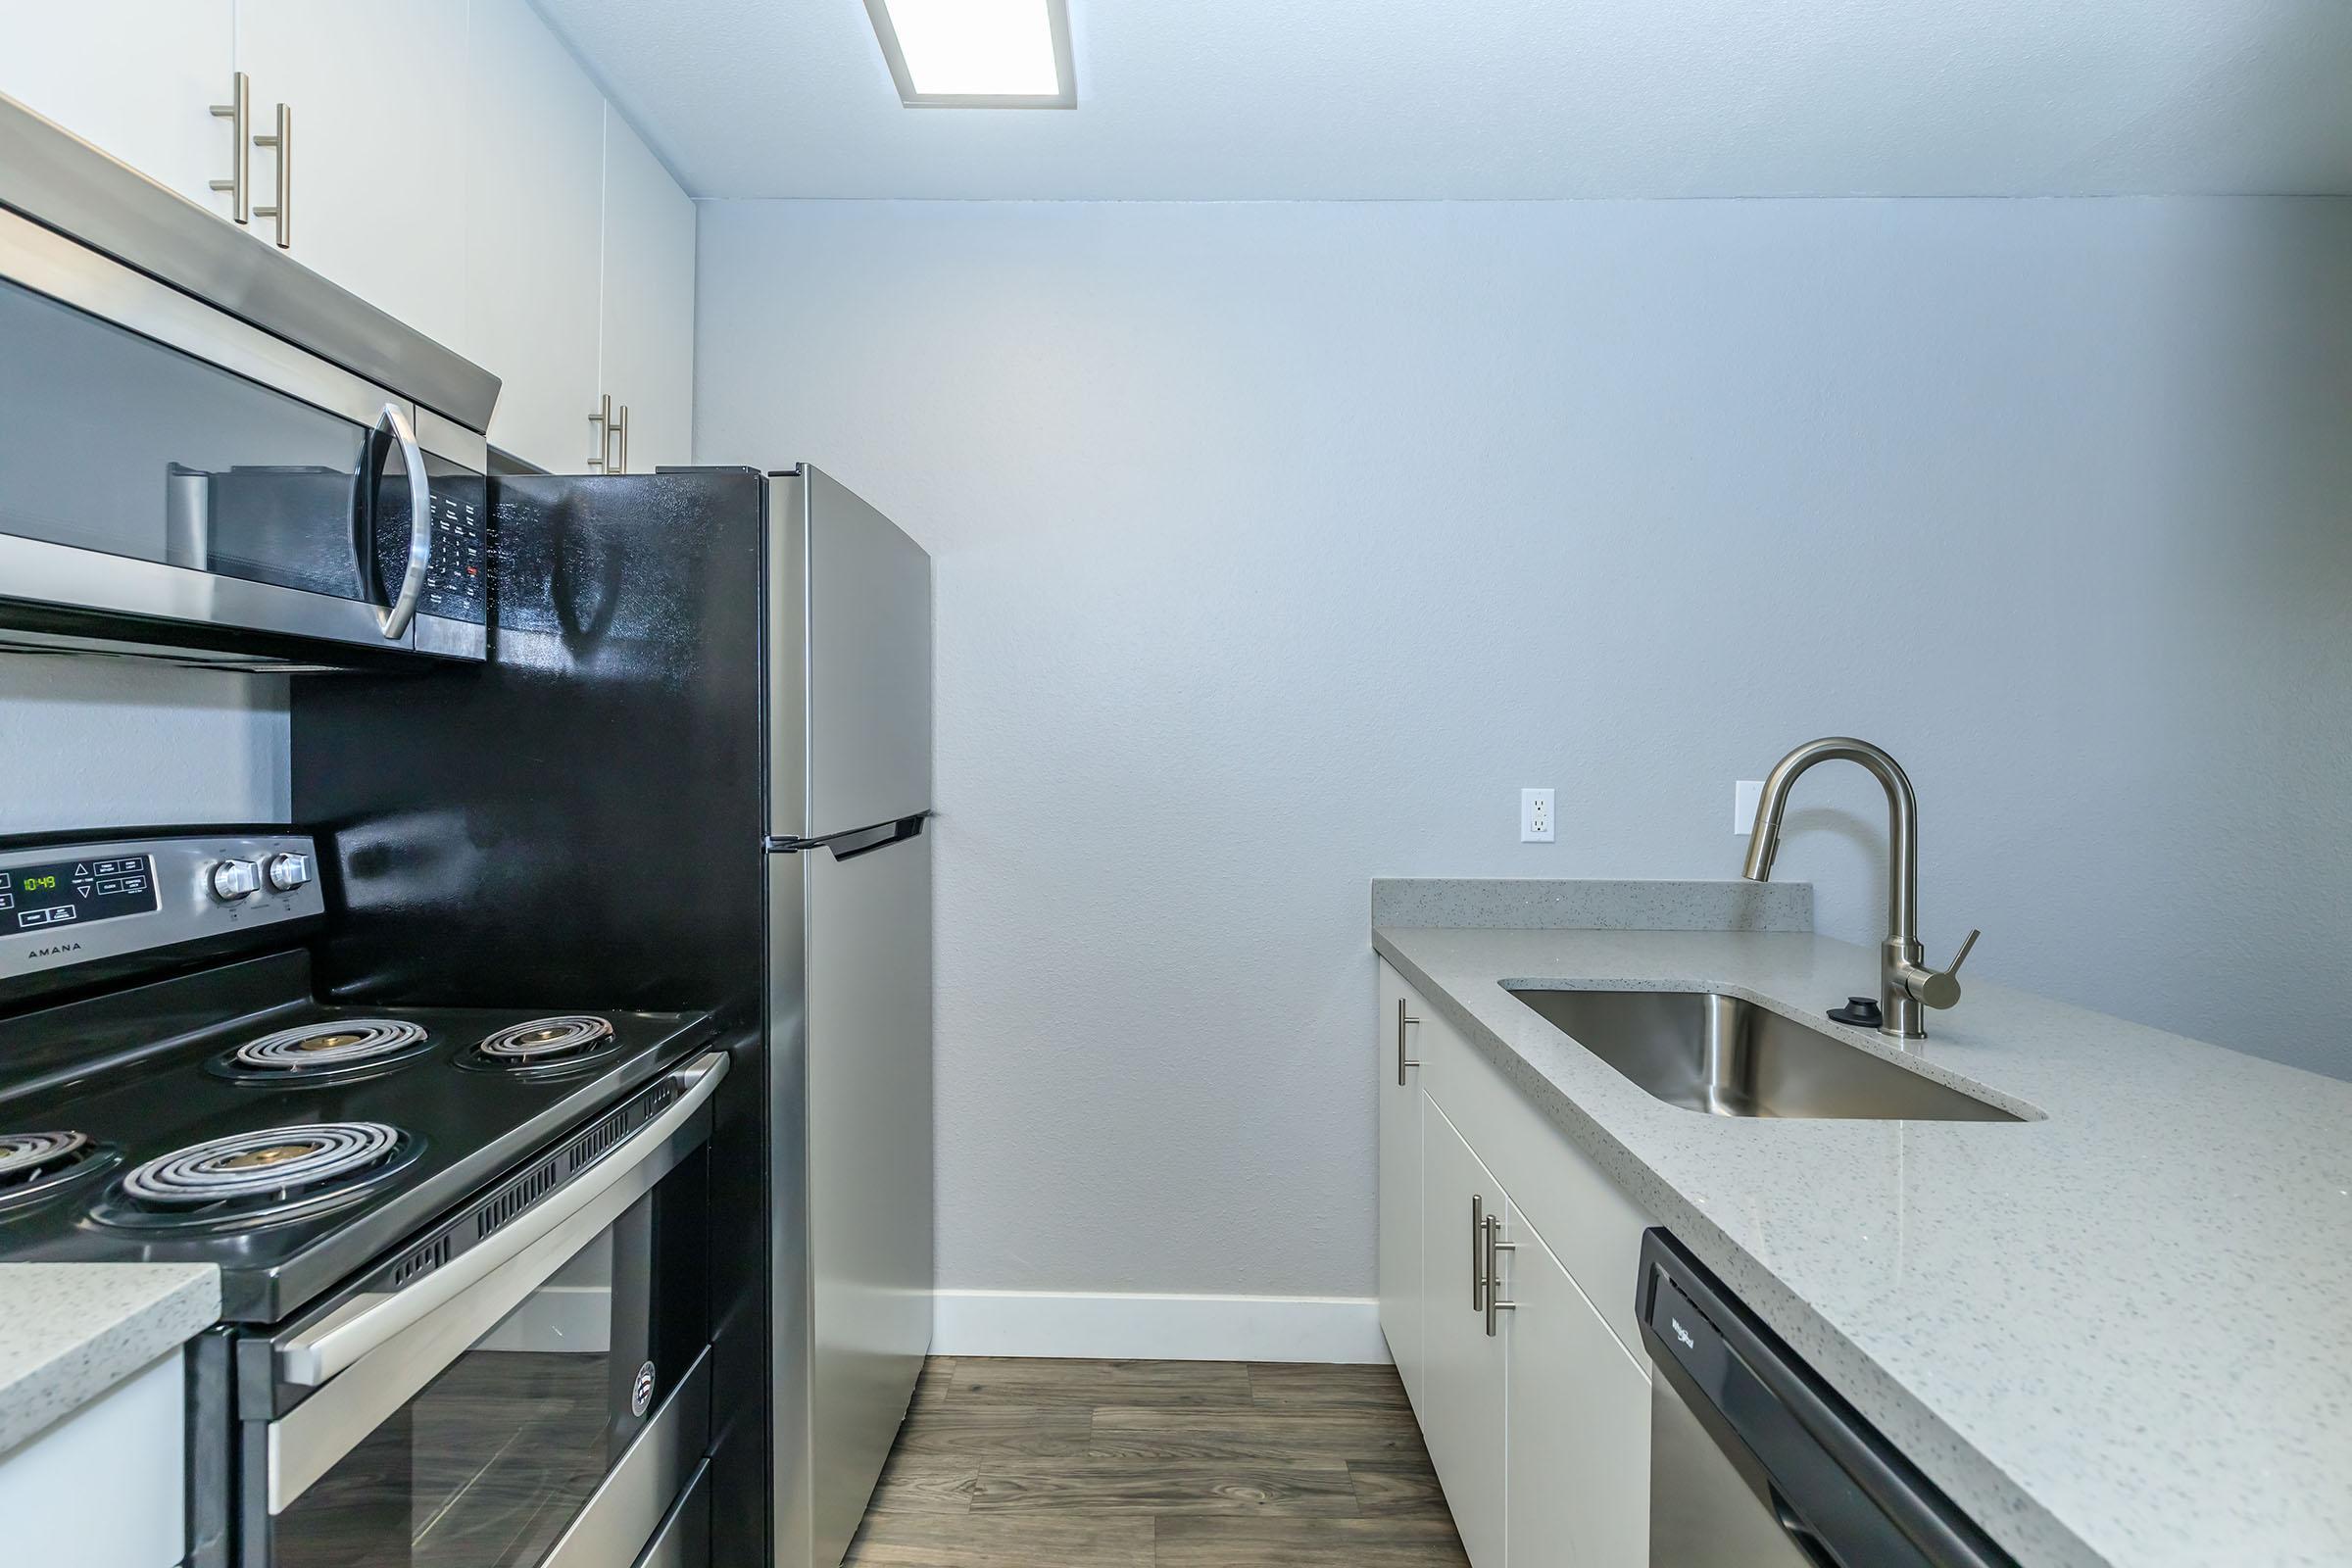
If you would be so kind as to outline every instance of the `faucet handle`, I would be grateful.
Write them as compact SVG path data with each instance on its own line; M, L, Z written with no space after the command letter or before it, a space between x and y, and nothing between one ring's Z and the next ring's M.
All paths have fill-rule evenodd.
M1957 975L1981 935L1981 930L1973 928L1961 945L1950 964L1942 970L1918 970L1904 978L1906 986L1921 1004L1933 1008L1950 1008L1960 1000L1961 990Z

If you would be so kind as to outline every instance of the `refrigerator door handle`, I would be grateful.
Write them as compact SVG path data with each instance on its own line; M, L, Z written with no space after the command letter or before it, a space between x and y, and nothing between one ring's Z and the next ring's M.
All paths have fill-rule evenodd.
M830 850L837 860L843 860L920 836L926 819L935 813L928 809L892 821L808 838L770 835L763 838L761 847L765 853L794 854L824 848Z

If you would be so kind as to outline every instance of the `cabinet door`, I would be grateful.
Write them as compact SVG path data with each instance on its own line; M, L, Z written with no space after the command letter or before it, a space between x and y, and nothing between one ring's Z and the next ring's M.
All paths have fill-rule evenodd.
M185 1486L187 1424L183 1352L174 1348L0 1457L0 1520L7 1524L10 1563L53 1568L166 1568L180 1563L187 1548Z
M236 57L251 82L253 133L272 134L277 104L289 106L289 148L252 148L250 173L256 205L271 205L281 157L286 158L289 183L285 229L289 254L405 323L452 347L466 335L464 198L470 157L467 0L407 0L393 8L368 0L236 0ZM272 218L253 219L255 236L273 243L279 230Z
M231 122L210 116L211 105L230 103L234 70L234 0L0 0L0 90L162 183L225 217L231 213L229 195L209 190L210 179L229 177L235 148Z
M1556 1257L1514 1205L1507 1211L1505 1239L1514 1245L1499 1266L1505 1299L1516 1303L1501 1325L1507 1351L1507 1544L1511 1568L1644 1568L1648 1561L1649 1373L1630 1356ZM1630 1274L1624 1283L1629 1297L1636 1283Z
M1421 1292L1422 1163L1418 1067L1409 1063L1419 1025L1419 1003L1388 962L1380 959L1375 1062L1378 1151L1378 1299L1381 1325L1408 1397L1419 1405L1422 1359Z
M626 471L651 472L659 466L691 462L696 228L694 205L622 117L608 104L605 114L605 136L600 391L626 409ZM620 466L623 443L615 441L612 461Z
M1478 1198L1482 1213L1499 1213L1503 1193L1435 1102L1420 1095L1423 1164L1422 1397L1416 1402L1423 1433L1467 1555L1475 1568L1503 1568L1505 1542L1505 1388L1507 1367L1501 1339L1486 1335L1484 1311L1473 1306L1473 1285L1481 1251L1472 1220L1472 1199Z
M583 473L595 443L589 420L597 394L604 102L567 52L522 0L473 0L471 7L474 136L481 155L471 164L465 210L468 321L465 339L452 346L503 378L489 438L495 446L550 472Z

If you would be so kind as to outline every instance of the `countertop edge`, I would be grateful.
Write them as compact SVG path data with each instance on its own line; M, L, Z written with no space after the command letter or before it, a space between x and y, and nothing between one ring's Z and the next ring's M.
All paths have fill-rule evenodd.
M1372 946L1549 1120L1603 1168L1647 1213L1670 1231L1860 1412L1877 1426L1995 1541L2025 1560L2059 1568L2115 1568L2110 1562L1719 1227L1711 1217L1595 1119L1550 1077L1522 1055L1416 962L1392 934L1451 927L1373 927Z
M0 1301L11 1309L0 1331L0 1462L29 1441L216 1323L220 1309L219 1269L211 1264L27 1263L0 1265Z

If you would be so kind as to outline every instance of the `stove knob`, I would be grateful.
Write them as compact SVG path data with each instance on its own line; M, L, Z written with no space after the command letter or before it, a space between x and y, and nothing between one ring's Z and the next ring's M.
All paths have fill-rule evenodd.
M220 903L231 903L255 895L261 888L261 869L251 860L230 859L217 863L211 870L210 883L212 894Z
M270 887L280 893L291 892L311 882L313 874L309 856L288 853L276 855L268 862L267 874Z

